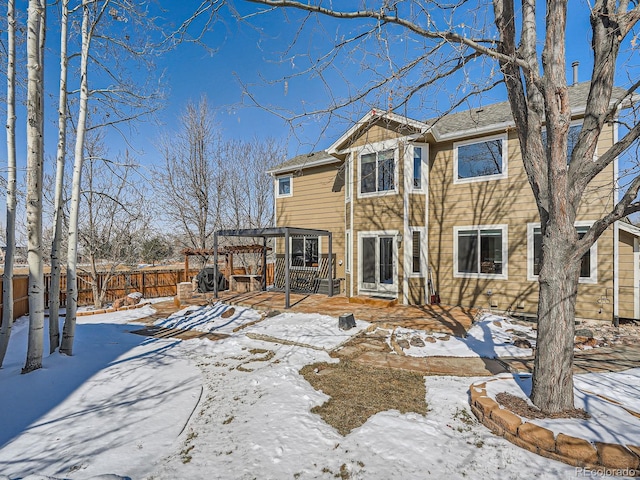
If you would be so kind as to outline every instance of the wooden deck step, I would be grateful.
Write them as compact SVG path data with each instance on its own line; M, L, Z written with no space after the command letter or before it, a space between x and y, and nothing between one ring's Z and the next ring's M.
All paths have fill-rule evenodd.
M391 307L397 305L397 299L391 298L378 297L366 296L354 296L349 298L349 303L359 304L374 307L384 308Z

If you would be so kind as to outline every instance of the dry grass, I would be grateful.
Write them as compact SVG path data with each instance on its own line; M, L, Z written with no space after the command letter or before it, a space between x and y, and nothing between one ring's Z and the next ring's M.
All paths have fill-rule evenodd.
M379 412L396 409L402 413L415 412L424 416L427 412L426 391L424 376L415 373L398 370L374 368L344 359L336 364L320 363L303 367L300 372L304 377L316 390L320 390L331 397L326 403L311 410L320 416L324 421L335 428L342 435L346 435L352 430L364 424L368 418Z

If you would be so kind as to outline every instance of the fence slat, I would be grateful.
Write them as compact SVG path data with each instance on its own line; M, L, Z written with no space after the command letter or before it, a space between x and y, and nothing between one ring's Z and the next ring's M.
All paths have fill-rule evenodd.
M177 284L183 281L188 281L199 273L199 269L190 269L188 278L184 280L184 267L150 271L134 271L118 272L106 280L107 284L105 303L110 303L134 291L140 291L145 298L155 298L169 296L175 296L177 292ZM28 275L15 275L13 279L14 297L14 319L29 313L28 292ZM93 305L93 291L89 273L78 273L78 306ZM66 303L66 275L62 275L60 283L60 306L64 307ZM270 262L267 266L267 285L274 285L274 264ZM45 303L49 305L49 291L51 283L51 274L45 274ZM102 285L105 281L107 274L100 274L97 285ZM2 288L2 277L0 277L0 292ZM0 296L0 314L2 305Z

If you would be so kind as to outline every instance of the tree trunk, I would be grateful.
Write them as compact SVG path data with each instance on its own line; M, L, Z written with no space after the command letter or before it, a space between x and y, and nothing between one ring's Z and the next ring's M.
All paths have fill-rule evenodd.
M2 366L7 350L13 322L14 309L13 298L13 275L15 244L16 198L16 159L15 126L16 117L15 110L15 17L14 0L8 0L7 5L7 129L7 189L6 212L6 243L5 262L3 274L2 317L0 329L0 367Z
M60 41L60 77L58 119L58 135L54 208L54 235L51 252L51 282L49 294L49 327L50 353L54 352L58 347L60 343L59 318L60 294L60 282L61 272L60 257L62 230L64 178L66 147L67 105L67 34L68 0L62 0L61 26Z
M22 372L27 373L40 368L42 364L44 337L44 288L42 242L42 188L43 166L43 72L44 68L43 61L44 27L46 15L46 7L43 0L30 0L28 13L27 58L28 76L27 99L27 221L29 284L29 328L27 358Z
M543 235L543 263L539 278L538 328L531 401L544 412L555 413L574 408L573 373L572 369L573 357L575 321L575 307L580 267L580 258L574 259L574 246L566 242L566 235Z
M78 295L77 278L77 258L79 207L81 196L81 178L84 150L84 141L86 129L88 98L88 84L87 77L90 40L89 23L89 0L83 0L82 43L80 77L81 75L79 112L78 116L76 140L74 152L74 164L68 238L67 281L66 313L60 352L68 355L72 355L75 332Z

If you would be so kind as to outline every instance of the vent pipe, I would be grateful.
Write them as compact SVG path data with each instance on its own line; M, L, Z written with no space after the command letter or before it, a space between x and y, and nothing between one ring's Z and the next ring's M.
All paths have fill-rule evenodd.
M573 80L572 85L576 85L578 82L578 71L579 63L578 61L574 61L571 65L573 70Z

